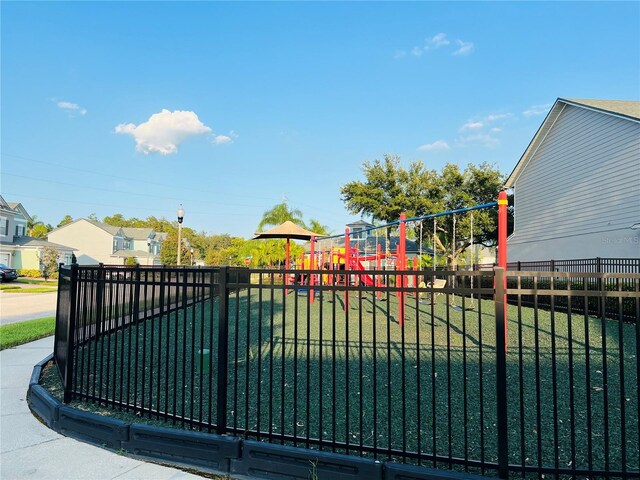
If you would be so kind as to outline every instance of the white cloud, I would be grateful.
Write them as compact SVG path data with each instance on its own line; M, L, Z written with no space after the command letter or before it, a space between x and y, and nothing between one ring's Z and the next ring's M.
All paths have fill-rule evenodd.
M85 115L87 112L87 110L79 105L71 102L65 101L57 101L57 106L61 109L67 112L69 116L81 115Z
M510 113L505 113L503 114L491 114L486 117L486 121L489 122L493 122L497 120L500 120L512 117L514 115Z
M409 55L416 57L420 57L427 51L440 49L444 47L450 47L445 49L453 55L463 56L468 55L473 51L475 47L473 42L467 42L457 39L455 41L449 40L446 33L441 32L425 39L423 46L415 46L411 49L404 50L396 50L394 57L395 59L399 59Z
M164 109L159 113L152 114L147 121L138 125L130 123L126 124L120 124L115 127L115 133L132 135L136 142L136 149L146 154L155 152L165 155L176 153L178 149L178 145L188 137L210 133L211 129L202 123L193 111L171 111Z
M424 151L450 150L450 148L447 142L443 140L438 140L430 144L421 145L417 150Z
M461 40L456 40L456 44L458 45L458 49L453 52L452 55L460 56L464 56L468 55L473 52L474 48L474 43L472 42L465 42Z
M234 139L238 138L240 136L233 130L231 130L228 135L220 134L212 134L212 142L215 144L220 144L233 143Z
M460 129L460 131L472 130L476 130L481 129L484 125L483 123L479 121L480 122L468 122L463 125Z
M458 138L459 143L464 144L476 143L486 147L493 147L497 146L500 142L499 140L489 135L480 133L478 134Z
M550 104L547 104L543 105L535 105L526 110L521 113L526 117L536 116L545 114L548 112L552 105Z
M502 129L497 127L493 127L492 129L491 127L491 132L497 133L502 131Z
M431 38L426 40L427 48L439 48L443 46L449 45L451 42L445 37L447 37L445 33L438 33Z

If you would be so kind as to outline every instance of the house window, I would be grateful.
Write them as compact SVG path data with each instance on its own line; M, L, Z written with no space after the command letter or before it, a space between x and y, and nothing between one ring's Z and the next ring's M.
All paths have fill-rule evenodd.
M24 236L25 232L25 227L22 225L16 225L15 232L15 236Z
M118 245L118 242L116 238L114 238L113 241L113 253L115 253L116 252L118 248L117 249Z
M9 220L5 218L1 218L0 221L0 235L8 235L8 232Z

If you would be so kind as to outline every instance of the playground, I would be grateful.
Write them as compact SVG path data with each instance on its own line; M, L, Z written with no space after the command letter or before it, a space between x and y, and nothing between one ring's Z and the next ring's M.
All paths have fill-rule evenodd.
M308 256L297 263L301 269L280 271L224 267L212 269L137 269L126 275L107 275L112 267L74 267L60 278L77 287L60 289L70 295L69 321L74 320L76 335L56 342L60 352L67 341L69 381L62 388L73 406L136 421L237 436L261 441L412 464L505 476L501 468L533 479L548 471L569 476L638 471L640 446L638 391L637 291L640 281L638 274L606 274L633 290L606 292L589 286L605 274L554 274L565 277L569 290L551 283L537 290L521 284L518 275L528 275L536 286L549 281L549 273L521 272L409 269L400 240L393 269L364 269L365 262L382 262L381 251L372 258L351 250L347 231L343 247L317 249L313 238ZM604 297L620 315L593 314L588 306ZM45 377L55 390L57 374L52 367ZM510 288L504 298L498 293L509 277ZM552 299L549 306L541 307L543 299Z

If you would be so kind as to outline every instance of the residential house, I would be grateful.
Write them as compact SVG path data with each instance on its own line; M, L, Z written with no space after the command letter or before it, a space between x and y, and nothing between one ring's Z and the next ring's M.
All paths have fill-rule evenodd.
M607 257L612 258L640 258L640 101L583 100L558 98L506 182L506 187L514 191L515 222L513 235L508 239L508 261L522 261Z
M138 263L142 265L160 264L159 255L162 242L167 235L163 233L157 233L153 228L131 228L114 226L86 219L79 219L49 232L48 240L58 242L73 246L75 251L78 264L85 265L93 265L101 263L108 265L123 265L130 256Z
M370 236L374 236L374 231L368 229L375 227L374 225L365 221L361 219L346 225L350 231L350 239L365 239Z
M73 249L66 245L54 243L31 237L27 235L27 223L33 220L21 203L7 202L0 195L0 263L7 265L12 268L19 270L42 270L41 260L44 247L54 248L58 253L58 262L63 263L70 263L73 253Z

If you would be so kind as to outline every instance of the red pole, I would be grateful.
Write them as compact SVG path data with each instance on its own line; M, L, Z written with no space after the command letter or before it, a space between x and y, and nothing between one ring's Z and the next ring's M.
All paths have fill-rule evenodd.
M285 260L285 281L284 279L285 286L288 285L288 271L290 267L290 239L288 238L286 239ZM285 290L285 294L288 293L288 290Z
M400 234L397 258L401 270L406 270L406 259L405 255L406 249L406 213L400 213ZM404 306L405 295L404 291L399 291L399 305L398 309L399 317L399 324L402 328L404 321ZM399 277L399 288L405 288L405 276L401 274Z
M377 270L381 270L381 246L378 242L377 244L376 257L376 268ZM378 287L376 294L377 298L381 298L382 293L380 288L382 285L381 279L379 274L376 274L376 277L375 286Z
M351 254L350 241L350 229L346 227L345 232L345 274L344 278L345 286L345 302L344 300L345 307L345 311L347 311L349 307L349 299L348 295L349 293L348 289L349 283L349 274Z
M498 198L498 265L506 270L507 268L507 211L508 203L506 191L500 191ZM504 294L505 316L505 349L507 348L508 340L507 306L506 283L506 274L504 280L505 296Z
M316 240L313 235L310 240L310 262L309 266L311 271L315 270L315 244ZM311 273L309 277L309 293L310 301L313 305L314 301L314 295L315 291L314 287L315 283L315 274Z

